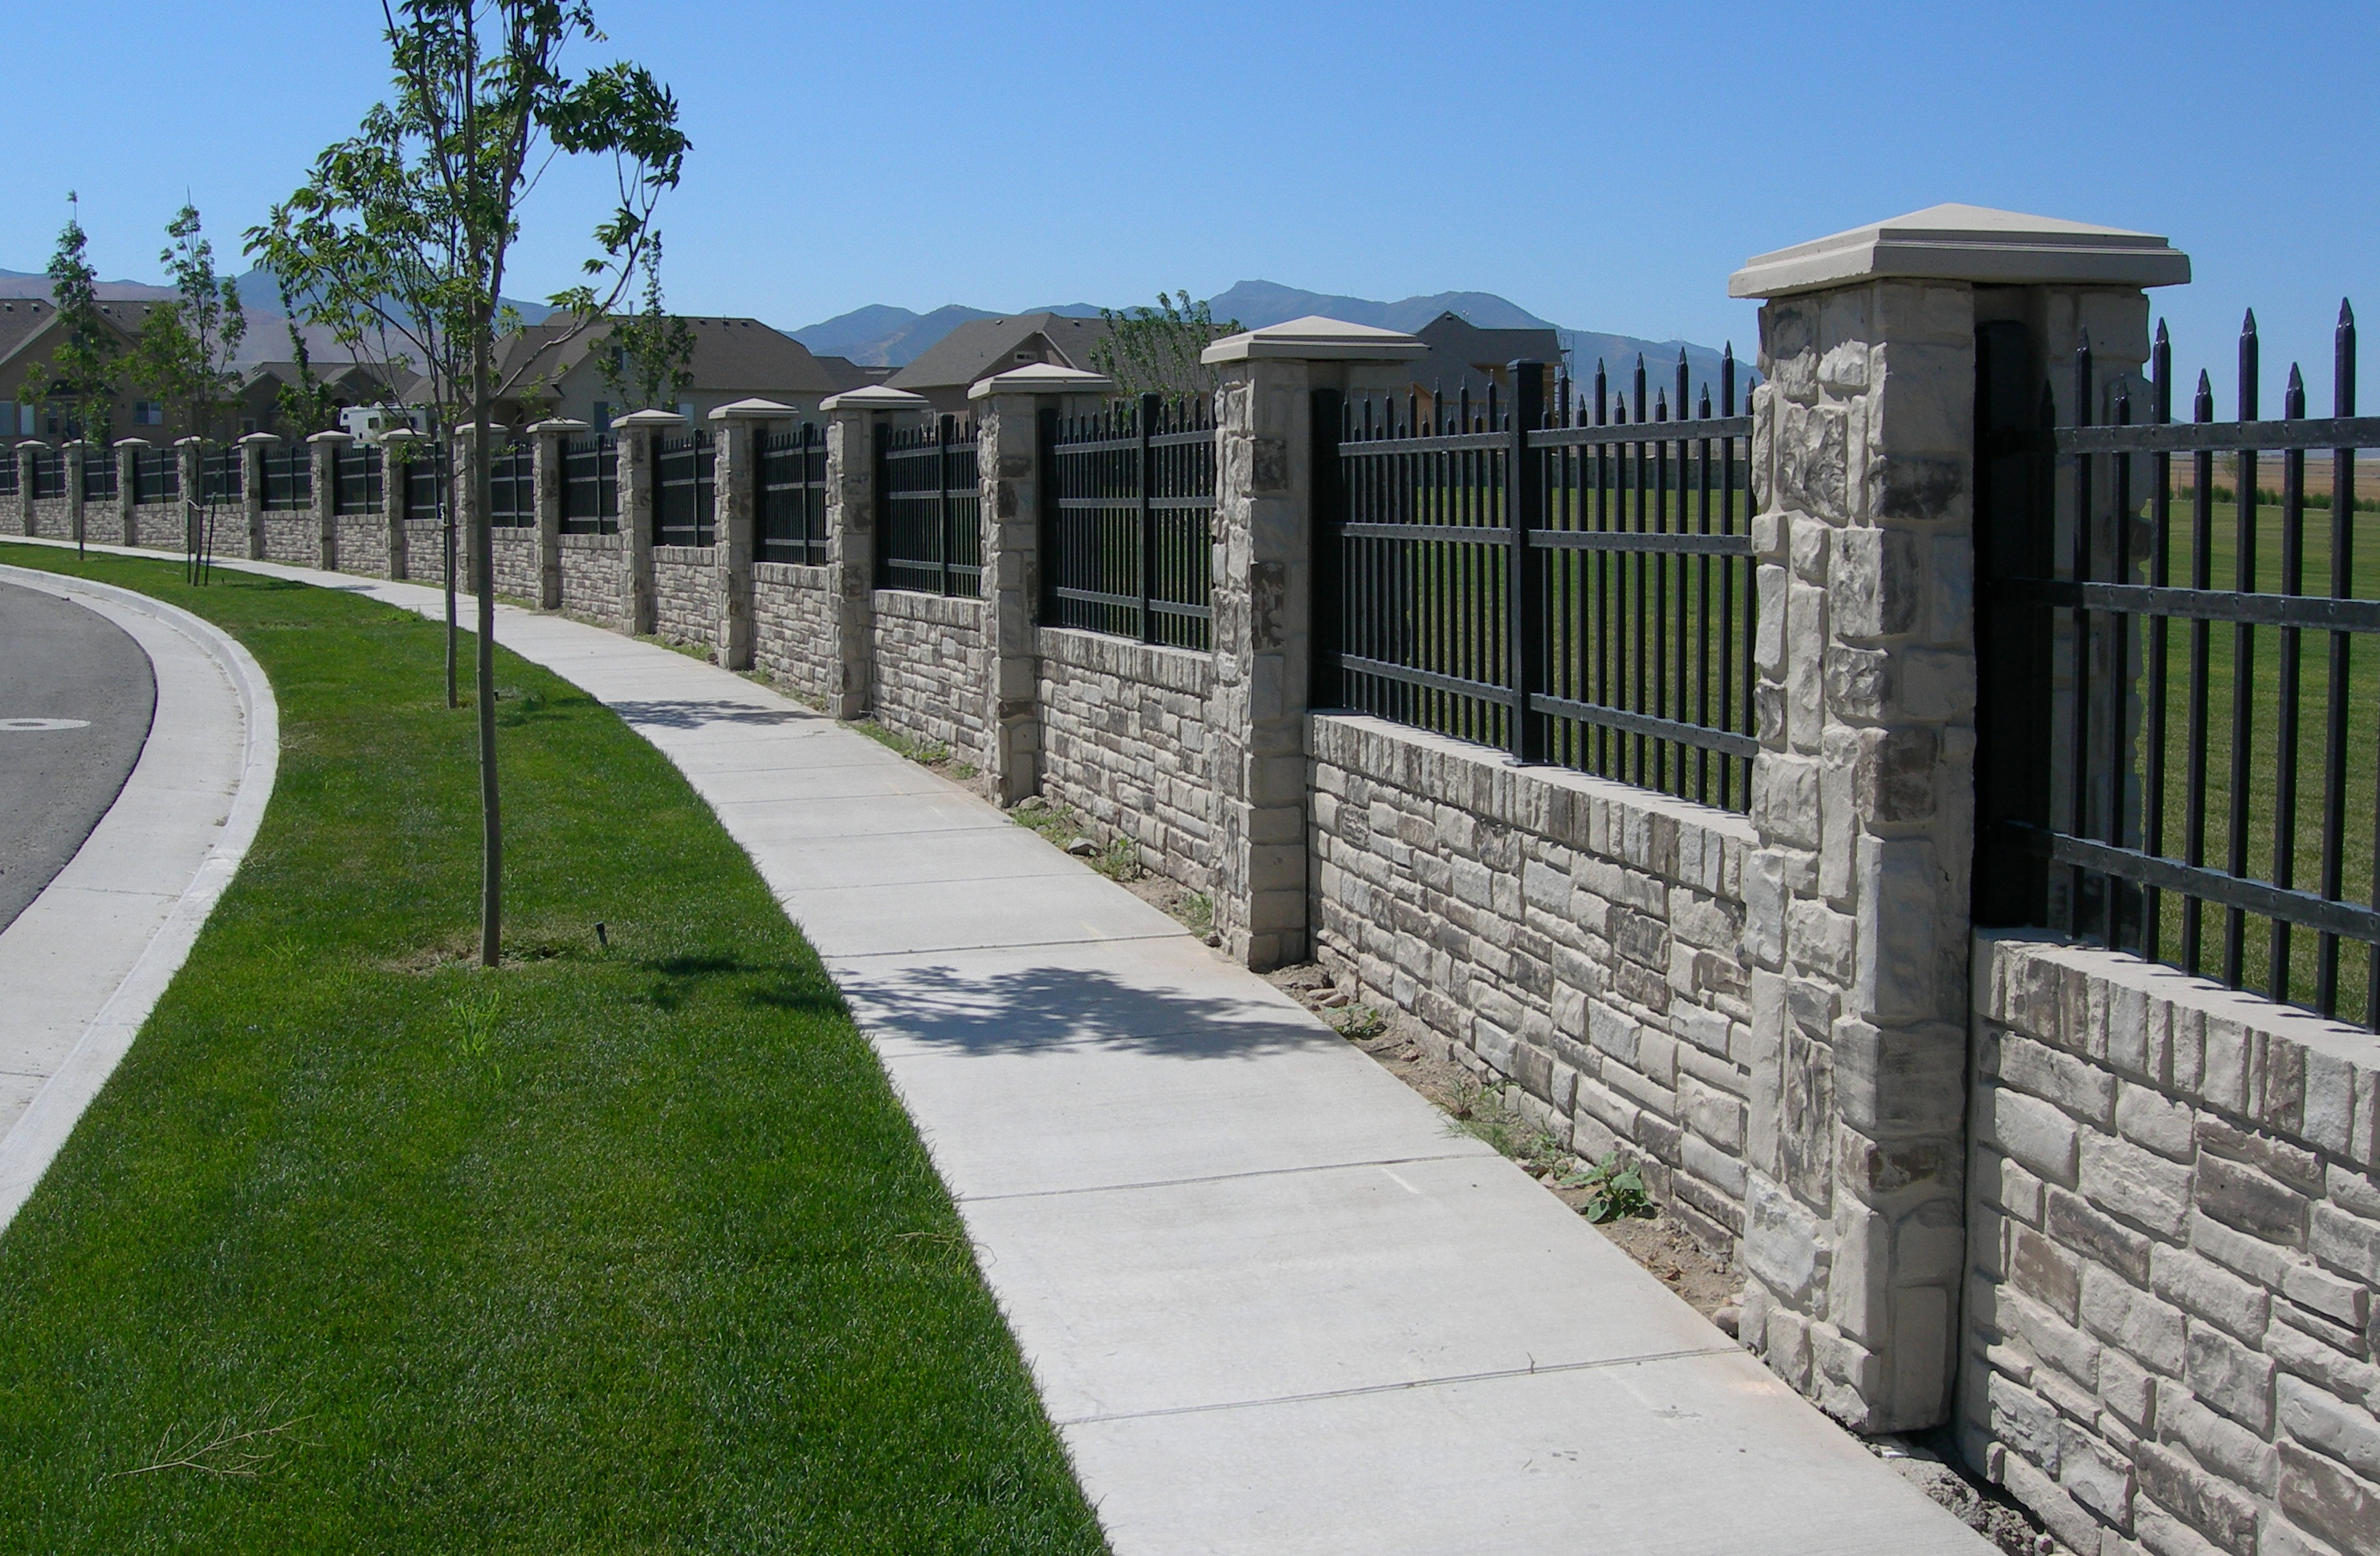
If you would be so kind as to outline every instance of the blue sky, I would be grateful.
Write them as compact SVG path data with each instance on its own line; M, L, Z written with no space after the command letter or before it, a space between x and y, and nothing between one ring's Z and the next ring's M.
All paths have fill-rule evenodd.
M2380 334L2380 5L2119 4L1680 6L1370 4L788 5L596 0L613 53L643 59L677 90L697 151L665 214L672 306L801 325L868 302L994 307L1140 300L1162 286L1210 295L1245 277L1384 298L1461 287L1494 291L1564 325L1750 346L1752 310L1724 298L1726 274L1747 255L1944 200L1962 201L2162 232L2194 257L2196 284L2158 295L2189 361L2227 361L2242 307L2257 308L2276 375L2292 355L2324 364L2339 295L2363 298ZM30 6L10 21L11 155L0 159L0 266L39 269L76 188L103 275L153 278L161 228L188 188L222 247L296 183L313 151L348 130L385 84L375 4L269 4ZM531 213L511 292L539 296L570 281L604 187L593 170L551 181Z

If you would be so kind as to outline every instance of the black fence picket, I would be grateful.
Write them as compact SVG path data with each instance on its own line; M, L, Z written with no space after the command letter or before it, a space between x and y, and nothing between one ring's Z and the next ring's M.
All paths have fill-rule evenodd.
M662 545L709 546L714 543L715 504L713 483L715 452L710 436L698 429L686 437L655 440L653 444L655 518L655 542Z
M20 494L19 457L13 448L0 447L0 496L16 496Z
M244 476L242 451L237 446L202 448L200 457L200 501L213 504L238 501L242 498Z
M492 528L528 528L536 525L535 496L535 448L531 443L512 442L492 452L490 458L490 523Z
M35 499L64 497L67 493L67 456L62 449L38 449L31 459L33 490L31 494Z
M754 438L756 559L764 562L823 565L828 560L826 444L820 428L806 421L795 429L759 434Z
M133 462L135 504L156 504L178 499L181 493L178 450L168 448L136 449Z
M354 444L334 450L333 468L334 514L345 517L377 515L383 510L383 450L376 444Z
M1212 542L1216 436L1209 402L1203 397L1168 405L1159 395L1146 394L1087 416L1064 419L1054 408L1041 413L1041 467L1048 472L1042 517L1043 620L1051 625L1121 636L1150 643L1203 650L1212 647Z
M404 513L407 521L432 521L443 518L452 501L451 468L446 445L439 443L415 443L408 445L409 458L400 464L404 484Z
M116 456L112 449L91 448L85 452L81 468L81 482L85 503L112 502L118 493L118 474Z
M923 427L896 430L880 425L875 437L878 507L876 587L949 596L978 597L981 591L978 432L976 424L943 414Z
M270 512L301 511L312 506L312 472L310 448L304 443L265 450L261 460L264 510Z
M562 453L564 504L561 525L564 534L616 534L619 516L615 444L609 437L598 434L566 443Z

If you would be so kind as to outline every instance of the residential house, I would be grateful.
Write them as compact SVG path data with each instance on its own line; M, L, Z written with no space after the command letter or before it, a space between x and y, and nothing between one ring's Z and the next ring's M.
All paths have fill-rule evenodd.
M1512 388L1509 363L1531 359L1545 365L1545 389L1549 396L1564 355L1557 330L1550 328L1485 329L1449 310L1413 333L1430 348L1428 354L1408 364L1414 394L1427 404L1439 393L1451 399L1469 388L1475 403L1483 401L1488 386L1493 383L1500 396L1508 396Z
M937 411L965 416L968 410L968 390L979 380L1031 363L1043 363L1093 371L1092 350L1109 331L1104 320L1044 312L965 322L887 380L887 386L924 395Z
M69 410L50 403L21 403L19 395L28 377L47 362L64 336L55 306L44 298L0 298L0 442L32 437L54 442L79 435ZM171 424L165 407L121 385L108 434L113 437L141 436L163 444L182 433ZM118 358L129 350L153 302L112 300L99 305Z
M238 389L237 431L241 433L265 432L291 437L296 432L281 413L280 395L283 388L298 384L302 377L294 360L254 362L245 371ZM357 363L332 361L312 363L315 380L328 391L334 412L350 407L380 404L393 398L380 373ZM417 376L402 372L399 376L409 383ZM397 398L401 400L406 383L401 383Z
M693 340L689 383L672 407L701 428L709 411L722 405L757 396L784 404L797 416L815 419L821 400L853 384L789 336L753 318L686 317ZM495 420L516 428L542 417L558 415L606 429L614 418L639 407L604 377L612 350L609 326L600 325L573 335L569 320L561 317L509 335L499 351L499 378L511 388L496 407Z

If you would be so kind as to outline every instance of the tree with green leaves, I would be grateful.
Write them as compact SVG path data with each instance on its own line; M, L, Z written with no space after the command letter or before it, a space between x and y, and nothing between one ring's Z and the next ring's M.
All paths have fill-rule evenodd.
M1200 355L1216 338L1241 331L1237 321L1216 324L1207 301L1193 302L1185 289L1170 298L1160 291L1157 308L1137 307L1127 310L1100 310L1109 333L1091 349L1092 369L1114 380L1120 393L1131 395L1153 391L1174 400L1212 394L1220 382L1214 370L1201 363Z
M126 361L130 379L150 391L169 412L168 421L191 436L228 443L237 401L238 375L231 363L245 334L247 321L235 281L216 274L211 243L203 237L199 211L187 201L165 229L170 241L159 258L174 283L175 298L151 307ZM215 503L210 498L204 502L203 531L191 534L200 543L188 546L194 581L203 577L203 559L211 551ZM200 492L183 492L190 530L199 531Z
M651 407L673 409L692 380L693 332L685 318L666 313L659 274L661 243L657 235L649 246L642 267L645 278L641 309L632 309L614 319L601 346L601 378L620 402L636 408Z
M612 158L617 202L595 228L583 282L550 299L576 322L562 338L601 322L628 288L651 243L658 200L677 183L688 146L672 93L643 67L622 61L572 77L564 58L576 45L603 39L584 0L383 0L383 30L394 69L393 97L368 112L358 133L322 152L304 184L249 233L249 249L346 343L378 335L400 344L406 365L423 375L430 402L484 439L497 395L497 333L518 320L500 300L525 201L558 157L585 154ZM495 744L492 573L487 459L472 461L478 493L469 542L477 591L476 687L482 816L481 964L494 966L502 950L502 839Z
M86 443L85 458L94 446L112 458L114 403L115 399L118 342L99 307L96 274L88 260L86 234L79 223L79 196L69 190L70 213L47 268L59 334L46 359L30 365L19 389L20 399L30 406L50 404L66 411L70 433ZM83 537L79 525L76 535L79 549Z

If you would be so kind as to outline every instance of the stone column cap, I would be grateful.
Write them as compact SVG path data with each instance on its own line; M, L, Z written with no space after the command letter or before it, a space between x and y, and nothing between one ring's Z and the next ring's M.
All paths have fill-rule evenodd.
M84 439L71 439L62 443L59 446L60 452L84 452L89 450L91 445Z
M50 448L49 443L40 439L25 439L18 442L14 446L18 450L29 449L46 451Z
M1046 362L1024 366L980 379L969 387L968 398L972 401L1002 395L1111 395L1117 389L1113 379L1102 374Z
M354 434L339 430L326 430L308 436L307 441L310 444L328 446L341 446L355 442Z
M203 435L193 434L175 440L173 446L179 448L195 446L203 448L209 442Z
M715 407L707 413L707 419L712 421L784 419L799 414L795 407L763 397L754 396Z
M282 440L278 434L261 432L258 432L243 435L237 441L243 445L262 446L279 444Z
M1426 357L1429 348L1424 342L1408 334L1314 315L1221 337L1202 351L1202 364L1216 365L1260 359L1332 361L1396 361Z
M1754 257L1729 282L1730 297L1767 298L1870 280L1909 278L2007 285L2089 285L2143 287L2184 284L2191 279L2190 260L2162 236L1964 204L1946 203Z
M128 437L115 440L113 446L119 450L137 450L149 448L154 445L148 440L137 437Z
M647 407L614 419L613 424L615 429L665 429L686 425L686 419L676 412Z
M548 418L530 424L526 430L532 434L565 435L588 431L590 425L586 421L565 418Z
M379 440L382 444L409 443L416 441L428 441L427 434L410 426L396 426L381 432Z
M863 386L831 395L820 401L821 412L908 411L930 409L930 402L926 396L877 384Z

